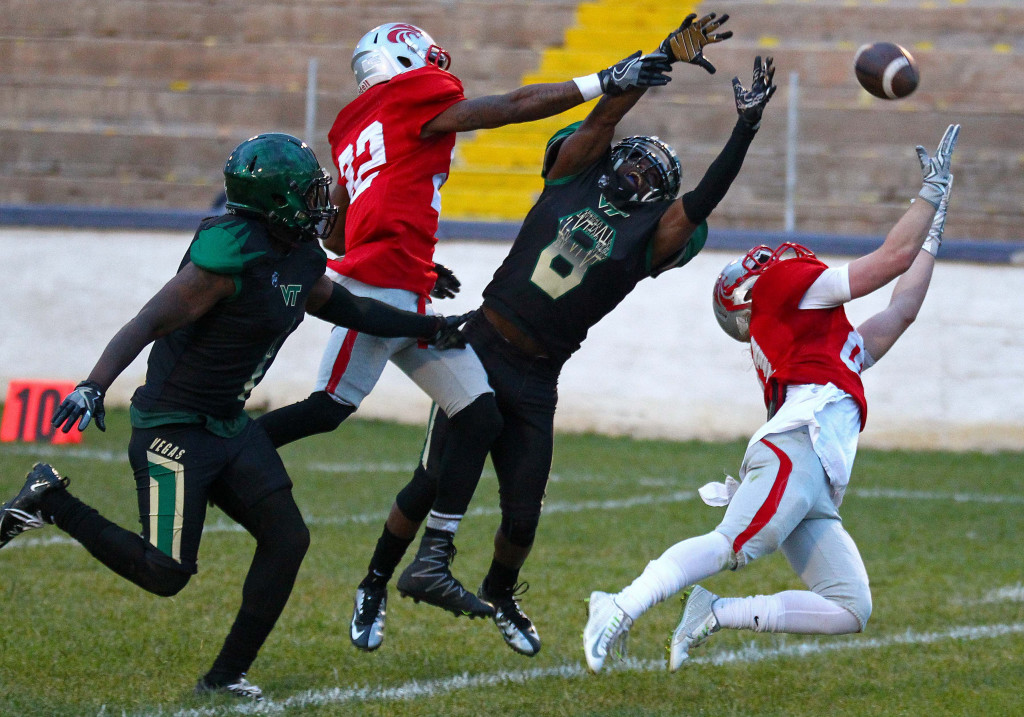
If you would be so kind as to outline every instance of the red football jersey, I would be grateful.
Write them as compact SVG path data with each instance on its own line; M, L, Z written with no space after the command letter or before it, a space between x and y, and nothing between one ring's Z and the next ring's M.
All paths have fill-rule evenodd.
M848 320L843 306L823 309L799 309L799 304L807 290L827 267L816 258L794 258L781 261L765 270L755 283L751 292L751 351L758 376L763 386L766 405L771 409L773 400L781 404L786 386L797 384L833 384L853 397L860 407L862 430L866 421L867 406L860 374L864 357L863 340Z
M328 136L340 183L346 187L350 200L345 220L345 256L328 263L332 269L359 281L379 287L406 289L426 296L437 278L433 271L433 254L440 209L440 188L449 174L456 133L449 133L420 138L421 127L456 102L465 99L460 79L431 65L394 76L390 81L371 87L341 110Z

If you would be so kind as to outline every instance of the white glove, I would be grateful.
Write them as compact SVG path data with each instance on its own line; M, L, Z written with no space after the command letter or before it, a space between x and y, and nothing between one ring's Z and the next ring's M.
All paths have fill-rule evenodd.
M923 185L918 195L937 209L951 177L951 157L957 143L960 128L959 124L949 125L942 139L934 156L929 156L926 150L920 145L916 147L923 175Z
M927 237L922 246L922 250L930 253L933 257L937 256L941 244L945 221L947 213L947 207L953 184L954 175L950 174L949 179L933 219L931 227L928 233Z

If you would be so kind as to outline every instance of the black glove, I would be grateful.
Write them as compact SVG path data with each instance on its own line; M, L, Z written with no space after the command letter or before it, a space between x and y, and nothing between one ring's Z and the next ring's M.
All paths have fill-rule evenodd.
M597 73L602 92L610 96L617 96L633 88L666 85L671 79L666 73L671 71L671 65L666 55L659 52L644 56L638 51L610 67Z
M430 292L431 297L438 299L453 298L459 291L461 287L461 283L450 269L439 263L435 263L433 268L437 276L434 286Z
M659 50L674 61L680 61L701 66L712 75L717 70L703 55L703 48L707 45L723 41L732 37L733 32L713 33L730 18L727 13L716 19L716 13L711 13L694 22L697 17L696 13L691 13L684 20L678 29L671 33L662 43Z
M459 327L470 319L475 312L472 311L458 316L437 316L439 327L435 334L426 339L428 344L440 350L444 350L456 348L461 349L466 347L466 340Z
M737 110L742 121L754 130L758 129L764 108L777 88L773 83L773 79L775 70L772 57L767 57L763 63L761 57L757 56L754 61L753 78L750 90L745 90L736 76L732 80Z
M79 431L84 431L89 424L91 419L95 417L95 422L100 431L105 431L105 410L103 404L103 392L101 388L95 381L85 380L76 385L75 390L69 394L64 399L55 412L51 424L56 428L62 427L62 433L68 433L79 418L78 427Z

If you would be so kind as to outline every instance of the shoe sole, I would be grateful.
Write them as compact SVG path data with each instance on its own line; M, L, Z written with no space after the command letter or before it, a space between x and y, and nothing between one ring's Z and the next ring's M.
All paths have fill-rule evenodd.
M417 604L421 602L441 609L451 613L457 617L467 617L471 619L493 617L493 610L485 612L466 610L453 607L452 606L440 603L422 595L406 591L399 590L399 593L402 598L410 598Z

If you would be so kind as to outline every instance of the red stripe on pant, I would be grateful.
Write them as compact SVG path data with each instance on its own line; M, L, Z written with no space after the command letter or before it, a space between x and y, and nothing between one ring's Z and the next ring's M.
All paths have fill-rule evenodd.
M766 439L761 439L761 443L769 447L778 457L780 464L779 471L765 501L755 514L750 524L735 540L733 544L733 551L738 553L748 540L760 531L771 519L776 513L788 482L793 467L791 459L781 450Z
M354 342L359 333L349 328L348 332L343 342L333 365L330 377L325 389L329 393L334 393L341 378L344 374L350 361Z

